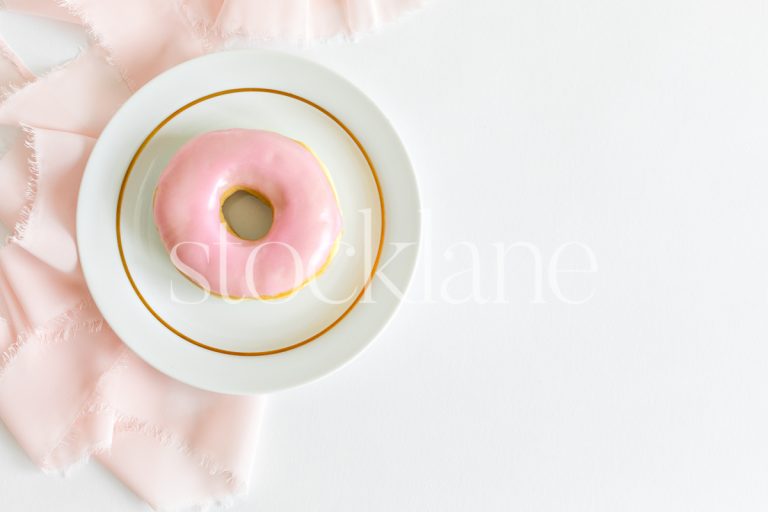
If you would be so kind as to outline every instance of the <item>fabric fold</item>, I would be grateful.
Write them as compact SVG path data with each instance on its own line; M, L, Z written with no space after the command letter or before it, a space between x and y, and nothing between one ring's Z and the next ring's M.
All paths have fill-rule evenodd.
M218 15L210 29L218 34L223 41L236 35L251 41L287 40L308 42L317 40L350 39L360 34L374 31L393 21L405 13L419 9L425 4L425 0L316 0L312 1L300 0L224 0Z
M2 0L6 8L13 11L20 12L70 23L77 23L80 21L75 17L59 2L52 0Z
M206 44L199 34L195 32L189 20L180 9L180 5L172 1L162 1L134 0L117 4L100 0L61 0L62 4L85 25L98 43L108 54L125 79L134 90L161 72L179 63L201 55L206 51Z
M27 67L6 42L4 38L0 37L0 83L4 84L6 90L16 88L27 82L34 80L35 76Z
M9 124L34 126L38 128L71 132L96 138L114 113L128 98L132 92L116 69L106 61L106 53L101 48L91 47L69 62L24 86L0 103L0 124Z

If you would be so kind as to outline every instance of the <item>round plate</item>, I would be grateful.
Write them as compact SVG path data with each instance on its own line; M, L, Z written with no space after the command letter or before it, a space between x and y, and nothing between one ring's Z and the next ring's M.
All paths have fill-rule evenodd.
M110 326L135 352L160 371L194 386L225 393L247 394L271 391L302 384L333 371L362 351L386 324L402 298L415 266L420 234L419 200L415 177L403 145L387 119L364 94L340 76L310 61L277 52L248 50L217 53L189 61L162 74L139 90L110 121L93 150L81 185L77 219L78 240L84 275L95 301ZM211 296L189 282L173 266L159 238L152 216L153 193L160 174L177 148L200 133L235 127L271 130L303 142L325 163L338 194L345 226L339 250L324 274L293 296L273 301L231 301Z

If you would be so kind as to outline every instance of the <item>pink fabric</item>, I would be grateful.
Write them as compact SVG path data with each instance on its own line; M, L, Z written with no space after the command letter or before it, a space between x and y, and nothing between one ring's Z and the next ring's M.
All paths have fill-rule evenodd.
M331 38L371 30L421 3L412 0L4 0L7 8L85 25L95 43L74 60L37 79L0 39L0 82L6 92L0 106L0 124L19 133L0 161L0 223L11 231L7 241L0 249L0 418L32 459L45 470L60 471L93 455L155 508L172 509L225 501L248 488L261 403L257 397L231 397L194 389L156 372L131 353L104 322L88 294L79 265L75 234L75 207L81 175L94 141L117 108L142 84L170 66L225 45L232 35L254 40Z
M207 27L219 37L241 36L250 40L263 40L280 39L303 40L332 39L338 37L350 37L360 33L372 31L408 11L414 10L423 4L424 0L224 0L214 25Z

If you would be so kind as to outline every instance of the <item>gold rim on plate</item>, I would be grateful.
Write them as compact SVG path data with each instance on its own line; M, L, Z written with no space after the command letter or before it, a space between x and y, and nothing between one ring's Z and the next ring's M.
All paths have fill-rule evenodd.
M384 197L375 167L363 145L351 130L333 114L314 102L296 94L275 89L261 88L238 88L219 91L196 99L179 108L163 120L151 131L138 148L131 160L122 181L118 198L116 214L116 231L118 248L123 269L134 291L147 310L166 328L183 340L210 351L237 356L263 356L290 351L307 344L321 337L335 327L355 308L370 285L378 267L383 248L386 223ZM307 338L287 346L267 351L245 352L222 349L202 342L188 336L176 329L156 312L141 293L133 278L125 258L121 234L121 215L124 195L128 180L141 154L156 134L169 122L181 113L194 106L215 97L242 92L255 92L279 95L300 101L320 111L341 127L354 142L364 157L372 174L377 190L381 211L381 224L379 244L371 271L359 293L346 310L331 323L321 330Z

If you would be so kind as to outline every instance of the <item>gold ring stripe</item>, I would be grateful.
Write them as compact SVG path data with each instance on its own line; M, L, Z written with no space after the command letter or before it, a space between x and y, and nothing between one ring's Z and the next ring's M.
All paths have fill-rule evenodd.
M196 99L179 108L159 123L142 142L132 158L122 181L117 203L116 224L117 244L122 265L131 286L144 307L166 328L180 338L199 347L219 353L236 356L263 356L290 351L316 340L337 326L358 304L373 280L381 258L384 241L386 222L384 199L379 178L371 158L358 138L340 119L323 107L299 95L281 90L265 88L238 88L219 91ZM121 214L125 190L130 176L141 154L156 134L175 117L193 106L216 97L243 92L254 92L274 94L300 101L318 110L327 116L346 132L356 145L364 157L371 171L377 190L381 211L381 224L379 244L371 271L358 295L341 315L323 329L309 337L290 345L273 350L250 352L227 350L210 345L194 339L175 328L155 311L139 290L127 264L122 243L121 228Z

